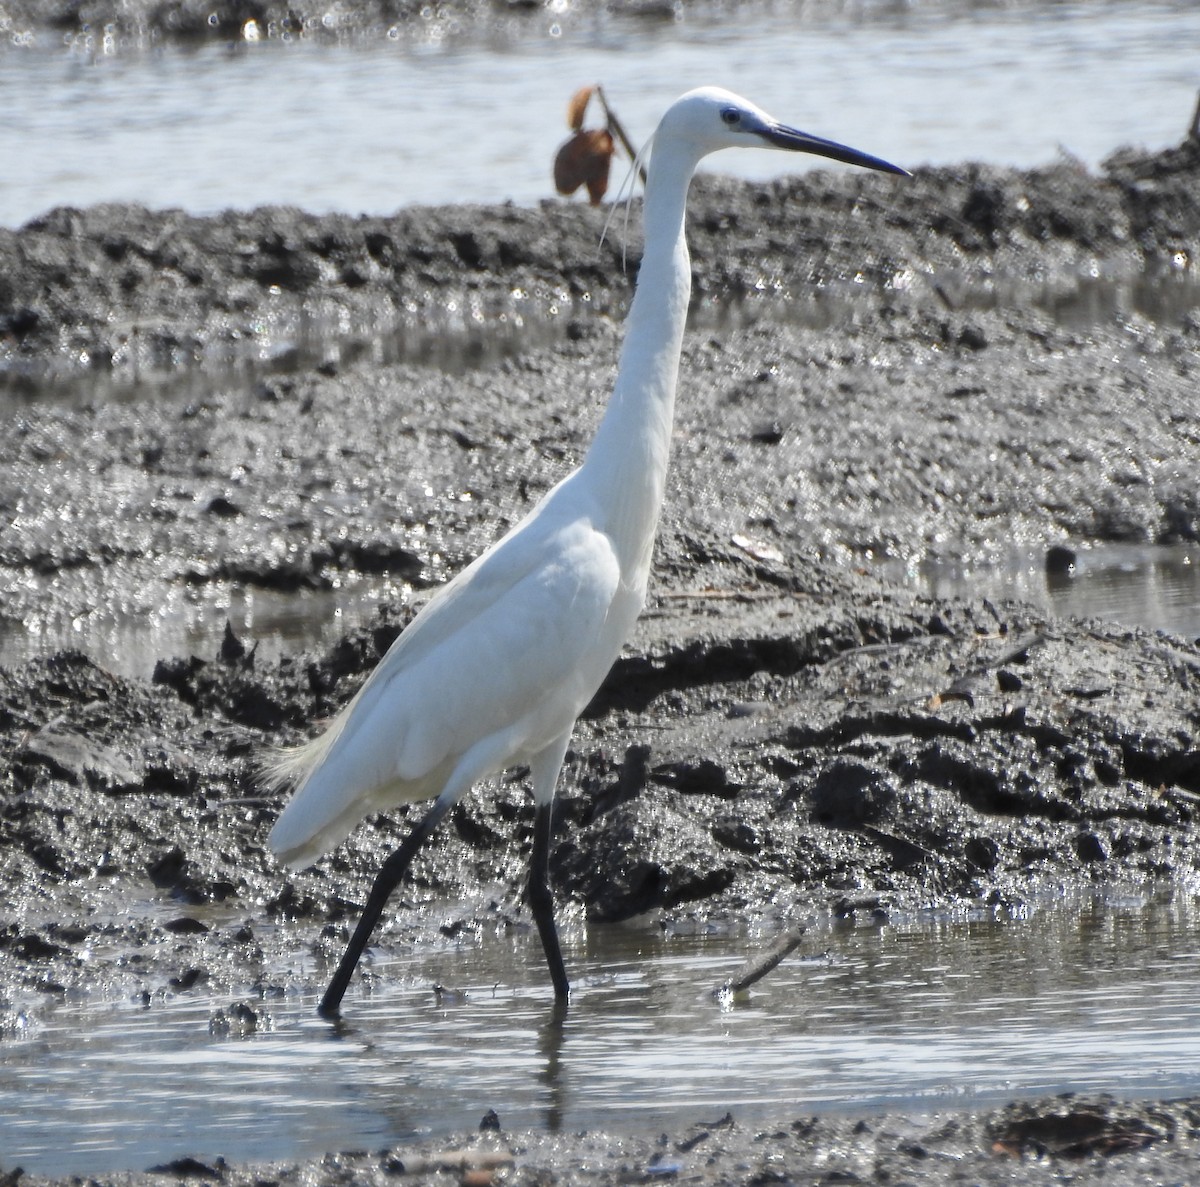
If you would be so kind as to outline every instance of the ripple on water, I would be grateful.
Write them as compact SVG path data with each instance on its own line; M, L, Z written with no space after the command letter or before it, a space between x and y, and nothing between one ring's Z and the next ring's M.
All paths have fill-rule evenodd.
M315 1017L316 995L290 993L259 1003L270 1021L241 1039L210 1033L209 1018L229 1001L192 993L140 1002L88 998L37 1007L35 1025L0 1042L0 1149L30 1172L58 1175L147 1166L185 1155L259 1160L297 1157L473 1128L491 1107L506 1128L680 1127L732 1110L741 1121L768 1114L1002 1100L1014 1095L1075 1090L1176 1094L1200 1091L1200 1004L1194 991L1200 958L1195 942L1197 902L1182 895L1152 903L1050 902L1020 921L979 916L915 920L883 926L817 927L794 956L733 1004L718 1002L710 992L768 937L676 935L645 927L592 928L568 944L577 990L566 1018L555 1021L535 936L499 935L375 960L370 989L358 984L346 1004L346 1026L338 1031ZM459 991L435 995L434 982Z

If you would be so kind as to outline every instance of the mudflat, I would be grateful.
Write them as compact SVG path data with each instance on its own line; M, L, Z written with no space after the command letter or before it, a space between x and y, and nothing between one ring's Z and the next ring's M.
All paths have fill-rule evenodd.
M639 914L796 922L816 912L849 919L965 902L1011 905L1046 885L1186 883L1199 869L1198 641L981 598L925 598L888 579L884 558L987 558L1003 542L1072 550L1103 542L1186 543L1200 536L1200 320L1193 269L1200 252L1200 142L1155 155L1120 151L1095 175L1069 162L1025 173L978 164L922 171L912 180L822 172L762 186L701 178L690 206L695 312L684 350L672 469L647 614L578 727L563 776L553 889L597 927ZM136 620L184 590L214 623L203 654L168 654L140 675L112 655L61 647L0 671L0 997L16 1012L102 980L132 992L263 981L262 921L334 960L380 861L407 829L403 811L369 823L318 868L293 875L272 862L263 840L282 803L254 781L264 749L304 739L350 696L429 591L486 547L581 457L610 386L640 246L599 239L605 213L555 201L536 209L456 207L361 219L278 208L206 218L121 205L56 211L0 238L0 358L7 387L0 452L0 587L9 632L33 619L67 623L111 602ZM771 1128L719 1117L653 1141L633 1134L491 1134L438 1143L288 1166L178 1166L172 1172L234 1183L444 1181L443 1165L508 1181L917 1182L1163 1181L1195 1177L1197 1105L1096 1097L906 1117L783 1117ZM494 927L496 877L508 885L501 911L518 923L532 812L519 779L468 797L420 860L421 889L443 901L440 929ZM264 660L220 615L233 590L334 591L383 576L397 595L330 647ZM227 909L228 926L167 929L190 904ZM148 904L114 919L93 906L123 897ZM435 365L387 344L418 340ZM423 918L396 934L419 943Z

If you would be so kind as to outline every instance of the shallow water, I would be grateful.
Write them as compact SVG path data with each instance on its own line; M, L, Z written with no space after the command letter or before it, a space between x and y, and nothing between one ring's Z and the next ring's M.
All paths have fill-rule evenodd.
M148 679L159 659L191 655L210 657L218 653L227 620L247 644L257 644L259 660L270 664L282 655L330 648L349 630L375 621L379 605L404 603L412 597L403 584L388 578L362 577L334 590L293 592L231 587L199 593L191 586L170 587L150 611L143 604L130 605L125 575L88 575L95 606L88 615L70 618L57 608L55 599L44 599L45 610L28 614L20 622L0 616L0 665L11 667L65 648L81 650L118 675ZM1047 574L1043 554L1021 551L990 564L966 567L947 561L908 566L899 562L879 566L879 575L890 582L933 597L1024 601L1055 617L1094 618L1200 640L1200 548L1195 545L1162 546L1106 545L1080 551L1072 574ZM30 577L40 587L76 578L69 571L59 577Z
M180 585L167 588L151 610L139 601L132 605L127 574L85 573L93 595L89 614L71 618L54 598L41 598L42 610L32 611L18 621L0 616L0 666L15 666L65 648L81 650L118 675L146 679L161 658L190 655L210 657L218 653L227 620L246 644L257 644L259 660L270 664L282 655L330 648L349 630L375 621L379 605L406 603L412 592L395 579L363 576L335 590L290 592L228 586L217 590ZM931 597L1024 601L1055 617L1105 620L1200 640L1200 546L1102 545L1079 551L1073 572L1048 574L1042 552L1020 551L968 568L951 561L929 561L912 566L899 562L880 564L876 573L887 581ZM68 571L59 575L28 577L38 587L79 580L79 573Z
M1166 546L1123 544L1101 544L1077 551L1075 563L1067 572L1048 571L1044 551L1019 550L986 566L965 567L952 561L927 561L912 567L897 564L880 567L889 578L936 598L1011 598L1030 603L1057 617L1096 618L1172 633L1190 639L1200 638L1200 546L1193 544Z
M219 993L154 994L150 1004L96 996L31 1007L26 1029L0 1040L0 1146L7 1164L52 1175L145 1167L185 1155L263 1160L384 1146L410 1137L473 1130L490 1107L506 1128L677 1130L733 1112L737 1121L899 1105L911 1113L943 1104L1001 1101L1019 1094L1080 1090L1172 1095L1200 1092L1200 950L1196 900L1180 895L1152 902L1139 898L1045 904L1024 918L937 918L883 926L816 926L799 951L737 1002L721 1004L710 992L769 937L664 933L648 926L572 928L565 954L577 987L566 1018L557 1024L535 936L491 935L374 962L373 990L356 983L345 1003L346 1027L341 1033L315 1016L315 996L283 992L260 1001L271 1026L243 1039L210 1034L210 1016L239 998ZM433 994L438 981L465 992L465 997Z
M526 205L552 196L551 161L566 132L566 100L582 84L600 81L636 143L645 141L667 101L693 86L710 82L754 91L751 97L785 120L907 165L977 161L1026 166L1050 162L1065 152L1093 167L1120 145L1162 148L1182 140L1196 99L1195 57L1180 48L1200 44L1200 10L1192 0L1102 0L1000 4L834 4L688 5L685 20L655 21L611 14L573 14L569 0L551 0L543 21L456 32L431 17L423 35L390 40L384 32L351 45L262 43L187 50L108 47L101 35L64 46L45 33L32 49L0 44L0 159L8 163L0 184L0 225L18 225L56 205L127 200L203 213L281 202L310 210L385 213L410 204L515 201ZM767 178L806 164L771 153L721 154L710 167L742 176Z

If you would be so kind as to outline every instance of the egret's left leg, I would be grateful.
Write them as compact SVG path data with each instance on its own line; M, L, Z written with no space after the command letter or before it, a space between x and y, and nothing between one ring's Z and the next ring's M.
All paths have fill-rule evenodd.
M355 931L318 1008L318 1014L332 1020L339 1015L341 1003L358 963L389 898L403 878L416 853L457 800L458 796L444 796L439 798L415 826L399 848L385 862L374 882Z
M349 985L359 960L390 896L403 878L415 854L448 812L474 783L502 765L508 743L503 735L487 737L465 753L450 775L442 791L426 814L420 819L399 849L387 859L376 878L359 922L317 1011L324 1017L333 1019L338 1016L342 999Z
M570 989L554 920L554 903L548 880L549 860L553 830L553 813L554 791L570 736L569 732L535 757L530 764L536 805L534 834L527 891L527 900L541 939L556 996L560 999L568 998Z

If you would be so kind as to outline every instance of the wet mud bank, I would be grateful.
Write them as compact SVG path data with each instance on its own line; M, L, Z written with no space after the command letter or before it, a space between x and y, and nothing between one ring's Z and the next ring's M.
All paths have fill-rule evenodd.
M1173 1175L1186 1175L1195 1155L1200 1106L1195 1100L1128 1105L1106 1097L1068 1096L1018 1104L972 1116L953 1113L849 1119L803 1116L786 1120L777 1128L742 1127L731 1114L699 1121L679 1131L642 1139L603 1133L549 1137L543 1134L510 1135L485 1129L453 1148L426 1145L326 1160L320 1167L321 1180L330 1183L364 1183L404 1175L403 1181L447 1182L455 1172L461 1179L529 1184L564 1181L609 1184L658 1181L718 1184L756 1184L801 1182L1048 1183L1100 1181L1118 1172L1123 1184L1153 1184ZM260 1168L253 1182L293 1182L300 1178L296 1168ZM228 1176L218 1169L211 1177L225 1181L252 1181L240 1171ZM163 1169L203 1175L207 1167Z
M125 205L56 209L16 230L0 228L0 374L11 388L38 391L37 380L105 376L137 382L163 369L237 357L235 348L287 355L310 340L333 357L392 332L425 327L439 334L480 331L502 318L561 327L558 337L583 333L595 318L622 316L633 286L640 247L634 217L628 242L619 217L600 244L609 211L554 201L538 207L404 209L390 218L308 214L292 208L269 208L208 218ZM816 322L845 319L844 303L878 305L878 289L886 291L885 311L940 313L924 330L950 348L984 350L989 337L962 319L981 306L1032 305L1070 320L1073 305L1082 319L1140 304L1176 323L1194 306L1200 141L1155 154L1121 149L1095 177L1071 162L1025 172L976 164L926 169L900 183L873 174L816 172L756 187L703 176L693 184L689 226L696 321L763 316Z
M858 1117L781 1116L775 1124L742 1124L732 1113L704 1118L652 1136L602 1131L562 1134L505 1131L501 1114L489 1109L477 1131L375 1150L338 1153L307 1163L230 1164L221 1159L179 1158L153 1166L148 1173L102 1175L86 1181L106 1187L172 1182L226 1183L232 1187L270 1187L317 1182L334 1185L405 1184L688 1183L724 1187L736 1184L878 1182L937 1184L1040 1184L1120 1182L1134 1187L1188 1181L1195 1168L1200 1127L1200 1103L1194 1099L1127 1103L1108 1096L1064 1095L974 1111L882 1113ZM15 1171L7 1179L29 1187L60 1181Z
M969 903L1001 912L1061 885L1194 885L1200 858L1200 653L1194 641L1097 622L1057 621L1019 603L918 597L887 582L880 561L979 556L1012 541L1070 550L1108 541L1187 542L1200 537L1199 330L1191 263L1200 252L1200 151L1188 145L1155 157L1120 154L1098 178L1066 166L1024 174L976 166L925 173L909 185L821 174L764 187L704 181L692 209L697 312L685 346L673 469L647 615L576 731L562 781L552 880L567 917L588 928L650 913L665 922L863 920ZM56 212L0 239L0 328L7 385L0 445L0 576L5 634L38 628L53 641L36 659L0 668L0 999L13 1019L69 992L186 993L205 986L245 1003L289 977L323 985L380 860L406 831L404 813L372 821L319 867L293 876L275 866L263 843L281 804L253 779L263 747L299 741L346 700L426 595L520 517L581 455L609 387L631 280L613 243L595 251L603 215L558 204L539 209L411 211L372 221L269 210L204 219L126 207ZM528 1136L507 1143L509 1182L570 1180L586 1162L600 1182L670 1175L708 1182L784 1181L827 1174L1011 1181L1054 1177L1065 1163L1085 1182L1122 1159L1124 1182L1147 1181L1194 1157L1192 1107L1090 1101L1043 1125L1015 1108L918 1119L786 1120L769 1133L716 1122L656 1144L629 1137ZM384 944L528 926L521 900L532 814L518 773L460 804L416 865ZM263 656L246 626L224 627L232 598L251 592L340 595L374 582L383 590L379 611L328 645ZM183 598L205 624L200 645L131 672L111 650L71 648L73 625L114 604L134 623ZM230 1181L372 1181L432 1163L425 1146L295 1168L173 1167L169 1173ZM490 329L522 319L504 352L428 365L385 348L406 321ZM240 371L215 365L218 342L292 349L297 325L322 325L319 355Z

